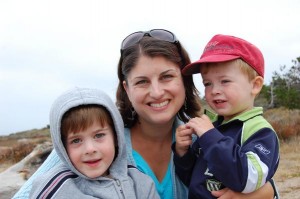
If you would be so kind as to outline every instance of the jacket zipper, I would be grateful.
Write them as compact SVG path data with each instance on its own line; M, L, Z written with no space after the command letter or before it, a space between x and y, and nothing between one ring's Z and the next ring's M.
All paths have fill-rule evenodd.
M125 199L125 196L123 191L122 188L120 180L116 179L115 178L116 183L119 188L119 190L124 199Z

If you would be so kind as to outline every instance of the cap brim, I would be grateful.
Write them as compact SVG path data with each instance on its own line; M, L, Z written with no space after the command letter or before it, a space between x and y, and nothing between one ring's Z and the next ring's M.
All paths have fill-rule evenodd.
M200 68L201 64L206 63L223 62L233 60L241 57L237 55L210 55L212 56L207 56L203 58L201 58L197 61L190 64L184 67L182 71L182 74L186 75L190 75L198 73L200 73Z

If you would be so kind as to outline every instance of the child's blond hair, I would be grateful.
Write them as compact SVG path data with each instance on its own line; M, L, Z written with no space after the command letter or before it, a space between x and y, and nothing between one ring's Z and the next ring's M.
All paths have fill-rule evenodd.
M254 79L256 76L260 76L259 75L251 66L241 59L234 59L236 60L228 61L233 63L235 62L240 69L242 73L248 76L248 80L250 81ZM208 67L211 67L212 64L217 64L215 63L203 63L200 68L200 72L205 74L208 70ZM224 63L222 62L218 62L218 64Z

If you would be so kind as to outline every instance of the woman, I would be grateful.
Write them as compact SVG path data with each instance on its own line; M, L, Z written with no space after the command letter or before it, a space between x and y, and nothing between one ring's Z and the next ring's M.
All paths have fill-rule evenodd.
M138 167L139 170L151 176L155 183L161 198L186 198L187 194L187 189L175 176L175 172L172 159L171 145L174 140L174 133L177 126L182 121L186 122L191 117L195 117L200 111L200 101L199 94L193 83L192 76L182 77L181 72L181 68L191 62L186 52L180 45L174 34L168 31L155 29L148 32L137 32L130 35L123 40L121 48L121 57L119 61L118 70L119 83L117 93L117 103L125 125L125 135L127 138L128 158L131 164Z
M187 198L187 189L179 180L175 174L173 163L173 157L171 149L171 145L173 141L176 127L181 123L187 121L189 117L195 117L200 111L199 97L198 92L193 83L192 76L181 77L181 69L191 62L186 52L173 33L161 29L157 29L146 32L137 32L128 36L123 40L121 48L121 55L118 66L118 73L119 81L117 93L117 104L125 124L125 133L127 145L127 158L129 162L151 177L154 181L161 198L166 199L172 198L177 199L182 199ZM37 171L22 187L13 198L28 198L31 187L32 179L50 170L60 160L54 150L44 163ZM253 193L246 196L226 189L215 193L219 197L224 199L228 198L272 198L273 191L271 184L266 184L264 187Z

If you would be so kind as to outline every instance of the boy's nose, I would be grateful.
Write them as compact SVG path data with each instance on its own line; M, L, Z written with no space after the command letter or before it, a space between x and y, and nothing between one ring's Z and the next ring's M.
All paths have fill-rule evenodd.
M95 143L92 141L86 141L85 144L85 153L87 154L91 154L96 152L97 151L96 148Z
M212 90L212 94L220 94L221 93L221 89L220 86L216 85L213 85Z

